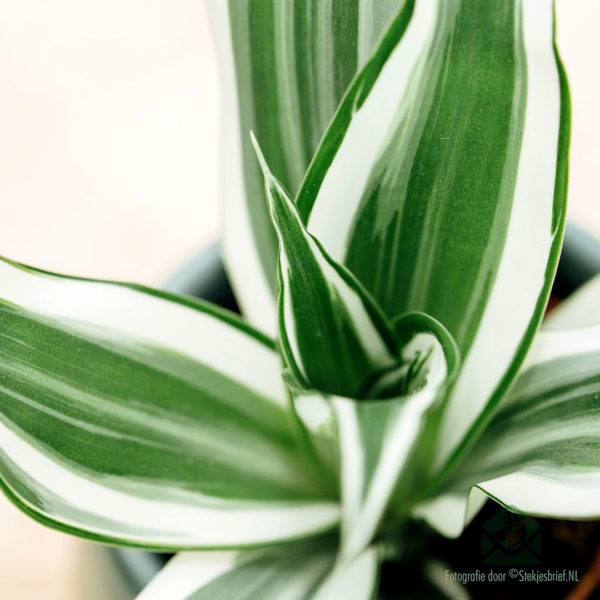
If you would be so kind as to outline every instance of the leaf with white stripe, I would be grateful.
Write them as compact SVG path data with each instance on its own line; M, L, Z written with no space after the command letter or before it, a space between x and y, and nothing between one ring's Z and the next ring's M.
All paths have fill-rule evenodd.
M249 600L346 600L371 600L378 580L378 554L375 548L370 548L349 565L336 565L336 540L324 538L291 545L235 553L182 553L174 557L139 596L137 600Z
M399 325L405 335L403 357L407 363L414 365L404 396L386 400L372 401L359 401L336 397L331 400L337 423L341 466L342 516L342 555L353 558L369 544L388 509L394 509L399 502L404 508L406 488L403 480L412 478L411 471L417 470L418 477L422 479L421 462L415 459L415 452L423 441L423 433L435 409L451 381L458 365L457 350L449 334L437 323L430 318L427 332L426 316L419 314L406 316Z
M511 510L538 516L579 519L600 518L600 324L572 330L545 330L538 334L522 371L509 395L459 469L453 474L444 499L431 503L428 510L417 511L445 534L458 535L462 529L466 509L472 515L481 502L481 492L469 499L471 506L467 506L467 494L473 485ZM443 516L439 509L446 504Z
M445 415L438 456L441 466L452 452L461 453L464 436L473 437L513 379L542 316L557 262L563 231L566 181L569 107L566 82L554 49L552 1L416 0L407 30L402 15L397 18L343 100L311 164L296 201L304 221L335 261L343 263L364 284L389 317L414 309L431 315L443 323L457 340L464 362Z
M157 548L189 548L243 546L301 537L336 526L338 507L299 439L281 374L280 359L272 344L235 317L206 304L139 287L65 278L0 260L0 474L5 492L18 506L47 525L98 540Z
M223 81L224 123L224 183L225 206L224 253L229 273L244 313L253 324L274 335L276 325L277 243L262 196L262 178L248 136L250 130L255 131L275 174L289 191L295 193L318 144L353 76L369 57L388 22L405 4L407 0L378 0L372 3L361 0L229 0L209 0L208 5L218 50Z
M379 552L375 545L367 548L352 560L347 562L338 561L330 573L311 598L311 600L346 600L350 597L354 600L372 600L378 583L379 561Z
M307 232L291 199L269 169L253 136L258 157L264 173L266 194L271 217L280 242L279 264L280 278L279 308L280 336L283 351L294 374L304 386L339 395L359 398L365 396L374 379L382 371L395 367L399 361L399 351L391 328L373 301L349 272L332 261L316 239Z
M205 552L198 551L194 552L182 552L174 555L136 598L136 600L163 600L167 598L171 600L187 600L200 588L206 585L235 568L236 560L244 552L236 551Z

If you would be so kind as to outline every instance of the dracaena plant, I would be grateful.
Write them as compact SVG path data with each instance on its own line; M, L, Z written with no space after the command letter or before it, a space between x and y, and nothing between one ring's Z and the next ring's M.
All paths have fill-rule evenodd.
M425 522L446 536L457 536L489 496L515 512L580 519L600 516L600 286L598 282L565 304L538 332L555 272L564 227L569 113L567 86L554 45L551 0L347 0L211 0L210 6L224 78L226 200L225 257L243 314L241 318L203 302L137 286L64 277L5 261L0 263L0 465L4 492L23 510L46 525L98 541L178 553L140 597L150 599L368 599L377 595L378 564L400 545L407 522Z

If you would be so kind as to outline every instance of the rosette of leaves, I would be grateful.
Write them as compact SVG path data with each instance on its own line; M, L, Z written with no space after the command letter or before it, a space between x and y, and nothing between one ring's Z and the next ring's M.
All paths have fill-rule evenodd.
M62 277L4 260L0 264L0 470L4 492L24 511L46 525L97 541L178 553L139 598L148 599L367 599L377 596L379 562L401 545L406 523L423 521L447 537L457 536L489 496L515 512L578 519L600 517L600 285L596 282L562 306L539 331L556 267L564 227L569 125L568 91L554 45L552 1L410 0L401 1L213 0L210 5L223 66L226 132L225 259L243 311L242 318L202 302L139 286Z

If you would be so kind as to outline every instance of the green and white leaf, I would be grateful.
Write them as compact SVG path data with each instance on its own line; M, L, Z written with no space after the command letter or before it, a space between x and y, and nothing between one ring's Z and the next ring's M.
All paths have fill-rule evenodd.
M301 216L334 260L343 263L367 288L389 317L413 310L430 314L447 327L460 347L463 366L450 397L442 427L437 458L440 467L466 450L513 379L542 317L559 254L564 221L569 109L566 82L555 52L552 0L486 3L478 0L417 0L405 9L413 12L407 27L406 15L400 13L345 96L313 160L297 198Z
M209 0L208 5L218 50L223 81L224 167L225 224L224 251L228 270L244 313L253 324L274 335L276 326L277 242L262 195L262 178L248 136L250 130L256 132L275 175L289 191L295 194L316 148L352 78L369 57L388 22L405 4L407 0L346 0L339 2L328 0Z
M371 546L360 553L353 560L345 561L339 560L314 594L311 600L346 600L351 597L360 600L372 600L377 589L379 569L379 552L376 546Z
M102 541L169 549L254 545L306 536L336 526L339 510L331 491L307 456L290 410L290 400L280 377L281 361L271 342L231 315L198 302L139 287L59 277L0 260L0 475L5 492L20 508L47 525Z
M600 323L572 330L543 330L538 334L522 371L508 397L462 465L454 475L445 496L418 508L418 513L447 535L459 535L467 511L471 517L484 499L483 492L510 510L532 515L561 518L583 519L600 517ZM474 484L474 489L467 505L467 494Z
M224 575L235 569L236 563L240 556L251 551L217 551L211 552L192 551L188 552L181 552L172 557L169 561L136 598L136 600L162 600L166 598L173 600L188 600L198 590Z
M399 351L391 328L369 296L349 272L331 260L318 241L307 232L291 199L270 171L254 137L252 137L265 179L265 189L271 217L279 240L279 263L280 281L279 304L279 332L282 348L293 373L305 387L348 397L362 397L378 373L396 366L399 361Z
M489 498L483 491L476 487L468 489L458 487L457 489L446 489L438 496L434 496L416 505L412 510L412 516L416 519L425 521L440 534L449 538L457 538L465 528L479 512Z
M423 314L410 315L403 320L416 320L411 339L403 346L403 357L406 363L413 364L421 357L425 357L410 378L405 396L381 401L361 401L337 397L331 399L337 423L341 467L342 524L342 556L353 558L363 551L372 540L391 502L398 499L393 497L397 486L414 466L412 459L426 424L428 415L437 400L441 398L451 380L457 365L456 349L447 332L439 330L439 324L432 322L428 331L425 327ZM405 322L400 325L406 333L410 328Z
M235 553L183 553L176 555L139 596L137 600L199 600L313 600L371 600L378 580L378 559L376 550L372 547L350 564L344 566L336 565L336 540L325 538L303 543L258 550Z
M482 490L508 507L528 514L569 518L600 518L600 322L595 325L570 331L541 331L537 338L508 401L494 418L468 464L469 473L474 473ZM487 480L491 473L495 475L509 474Z

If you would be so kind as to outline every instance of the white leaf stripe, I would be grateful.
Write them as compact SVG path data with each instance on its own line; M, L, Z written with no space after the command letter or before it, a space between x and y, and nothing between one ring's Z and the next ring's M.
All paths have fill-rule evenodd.
M21 431L15 433L0 422L1 460L4 481L17 501L24 504L33 516L42 515L45 521L57 522L66 530L97 539L157 549L210 547L221 548L257 545L319 533L332 527L338 518L335 503L301 502L247 502L205 497L198 493L164 489L158 486L141 483L130 485L118 478L107 476L96 479L63 464Z
M337 419L341 461L342 516L342 556L353 559L369 544L386 512L400 479L409 465L410 459L424 426L426 415L451 379L456 363L455 349L439 342L434 336L421 333L404 349L405 353L414 353L430 344L434 346L425 369L424 380L417 391L404 397L378 401L354 401L347 398L333 398L332 403Z
M189 596L186 600L219 600L260 598L264 600L309 600L315 587L322 581L332 564L334 552L329 545L317 546L313 544L307 547L302 546L283 548L247 556L240 555L240 559L233 569L199 589Z
M398 406L399 402L391 400L353 407L355 414L349 414L348 399L337 399L334 403L338 421L340 439L342 498L342 556L352 559L367 546L377 529L399 476L409 456L422 425L423 414L435 397L428 389L426 394L418 394L418 399L405 399L406 406ZM388 422L381 441L373 439L381 434L381 427L369 428L375 411L385 412L376 421L382 418ZM358 432L360 436L359 440L351 433Z
M186 553L175 556L139 596L136 600L194 600L328 600L371 600L377 584L378 566L378 551L372 547L348 564L335 563L335 540L325 538L312 542L284 546L274 549L233 553Z
M390 132L390 126L397 113L397 91L405 88L422 52L423 44L432 34L436 19L435 3L430 2L417 2L415 11L406 32L401 28L393 28L399 46L387 59L367 97L352 115L345 128L343 144L328 167L325 176L312 167L299 193L298 203L303 214L309 214L307 225L310 232L320 239L335 260L342 263L347 251L347 239L358 210L361 196L379 152ZM343 126L342 108L330 129L331 135ZM318 196L313 201L314 187L313 177L324 177L318 184ZM358 79L353 86L360 90ZM395 19L401 23L403 19L401 15ZM371 61L376 64L375 56Z
M191 548L254 545L318 532L336 525L338 509L295 434L287 396L277 397L277 388L249 375L230 380L224 360L238 361L237 372L253 369L272 382L279 380L281 367L275 349L236 320L200 304L109 283L72 280L1 262L0 314L0 471L7 494L29 513L53 526L97 539L156 548ZM157 312L171 323L171 329L155 322ZM196 346L213 348L217 360L211 364L209 354Z
M473 451L472 457L462 469L468 472L469 480L481 481L491 475L498 476L531 464L555 464L563 470L570 465L575 469L583 468L600 469L600 329L596 326L587 330L588 336L595 341L595 351L578 350L577 344L561 345L565 338L564 331L535 341L554 348L544 352L548 359L530 366L519 377L509 397L500 411L493 419ZM574 338L580 339L582 331L574 330Z
M251 207L246 200L248 196L244 183L243 153L241 143L241 128L238 107L238 99L229 16L229 3L225 0L206 0L218 53L222 84L223 114L221 118L224 143L222 151L222 181L224 202L224 221L226 225L223 234L224 260L237 301L243 313L254 326L272 336L276 334L276 303L271 281L272 275L264 268L251 221Z
M210 0L208 4L218 48L223 80L225 142L224 187L226 217L224 236L225 259L240 303L252 323L271 334L275 331L275 302L277 246L261 196L262 180L247 137L248 130L256 131L272 164L275 173L287 189L296 190L318 143L351 79L375 46L390 17L400 10L406 0L382 0L366 3L361 0L334 2L330 0L290 0L285 2L248 0Z
M269 375L279 370L279 357L259 335L249 335L250 330L232 316L225 320L234 327L224 327L215 316L223 313L200 302L190 302L186 305L178 302L164 302L161 297L170 297L159 292L145 292L144 288L99 281L91 285L85 280L55 276L0 260L0 298L27 310L54 318L82 322L81 327L108 329L125 336L131 336L157 346L179 352L204 364L210 364L216 370L245 385L260 395L284 406L289 402L282 380ZM249 356L257 359L252 368L241 369ZM218 346L199 343L202 339L222 341Z
M247 441L260 430L284 447L288 444L287 400L281 399L278 403L230 379L211 364L205 364L149 344L147 339L127 336L89 322L79 322L68 319L57 321L55 314L51 319L7 306L2 309L2 346L3 370L12 376L5 381L4 392L13 402L28 403L33 412L51 417L57 422L73 422L90 431L110 417L112 429L103 428L103 435L132 441L142 446L151 440L162 442L164 448L174 448L183 443L213 451L222 458L210 462L230 461L231 451L221 437L226 418L232 425L245 421L247 430L237 434ZM268 358L273 358L270 375L273 379L280 368L274 351L264 347ZM196 433L202 433L202 439L186 429L190 418L195 419L206 410L203 420L196 423ZM95 289L109 288L111 284L79 283L93 298ZM226 334L236 330L222 321L223 335L219 338L231 342ZM178 410L174 413L169 398L174 392L178 397ZM45 304L51 308L51 288L45 288ZM124 405L124 399L148 399L146 406L130 401ZM255 436L253 444L265 449L268 445ZM66 279L54 278L61 292ZM261 408L261 415L258 419L252 403ZM146 295L135 292L130 301L135 301L136 294L145 301ZM238 335L242 344L247 336L242 330ZM203 399L203 406L193 406L199 397ZM132 308L132 304L124 305L126 315ZM121 372L128 375L126 380L118 380ZM32 272L28 276L34 280L41 276ZM94 414L97 422L87 422ZM212 318L207 314L199 313L202 318ZM50 283L49 275L41 275ZM111 313L116 316L118 309L114 308ZM11 404L7 404L5 411L11 410ZM159 304L164 301L150 297ZM125 434L135 432L134 438ZM209 328L207 334L216 333Z
M542 3L521 2L523 37L527 70L527 87L524 126L514 198L506 239L496 278L474 340L452 393L444 419L439 451L442 458L455 448L484 408L488 413L505 392L511 373L515 372L541 320L558 259L565 216L558 222L555 194L560 192L561 179L550 176L560 171L556 152L562 150L559 141L561 122L561 103L565 103L557 70L554 44L553 3L549 0Z
M482 507L486 500L490 498L502 505L508 510L529 515L543 517L581 520L598 519L600 515L600 468L593 471L588 467L580 470L571 467L562 467L557 464L534 464L520 468L515 472L475 484L470 490L458 488L433 498L414 507L412 516L424 519L432 527L444 536L452 538L458 537Z
M309 442L325 471L329 473L330 479L335 481L340 470L340 458L338 448L338 439L335 415L332 406L327 397L316 391L310 391L302 390L303 394L297 391L294 395L294 404L295 410L307 436Z
M164 568L155 576L147 587L137 596L135 600L164 600L168 598L172 600L185 600L200 588L235 567L235 561L239 554L234 552L182 552L172 557Z
M587 326L571 329L543 329L538 333L523 365L519 379L527 380L525 373L528 369L532 369L532 376L534 367L544 367L545 363L556 360L574 359L576 368L581 368L587 359L585 355L591 355L600 350L600 321ZM515 392L511 392L510 396L514 402ZM564 372L562 364L559 372Z
M564 221L569 106L565 80L554 50L552 1L503 3L490 7L471 0L418 0L405 33L399 16L370 61L349 90L313 160L297 199L308 227L335 260L343 262L370 291L389 317L408 310L421 310L440 320L456 338L465 363L449 401L438 448L438 468L461 453L478 431L518 370L542 315L557 262Z
M444 534L456 537L462 529L466 510L472 511L474 499L482 497L468 490L475 486L511 510L542 516L569 518L598 518L600 511L600 324L572 330L546 330L539 333L533 344L523 369L509 395L451 479L442 490L442 495L416 508L416 512Z
M476 486L468 490L455 490L436 496L414 506L412 510L413 518L425 520L436 532L450 538L456 538L478 513L488 499L487 495Z
M359 422L357 416L357 408L350 399L334 399L333 406L337 422L340 449L339 454L341 458L340 472L342 503L342 539L347 540L351 533L351 528L358 518L360 514L366 490L367 482L365 447L362 442ZM388 408L388 401L384 404Z
M379 559L377 547L371 546L348 563L338 562L334 568L310 600L347 600L351 598L355 600L372 600L378 583Z
M342 530L344 555L352 558L366 547L376 532L401 473L405 467L424 424L424 415L436 398L437 387L432 386L404 400L404 406L401 401L389 400L355 407L354 419L357 423L350 425L351 429L359 429L361 435L359 451L352 452L350 447L355 441L347 432L352 417L343 414L344 410L339 404L352 402L346 399L339 399L336 403L336 412L339 416L340 438L340 450L342 457ZM386 413L382 416L387 422L381 441L377 443L373 437L381 435L380 427L369 428L372 412L380 410Z
M587 470L580 472L569 470L563 471L559 468L545 469L538 466L525 468L517 472L495 479L479 483L477 487L509 510L534 516L554 518L583 520L598 519L600 515L600 468L594 472Z
M265 178L265 187L271 215L280 243L280 328L284 333L281 338L292 367L299 373L300 379L311 387L345 396L358 397L374 374L396 364L398 351L390 328L376 306L349 273L330 259L317 242L305 229L294 204L281 185L272 175L254 137L252 137Z

